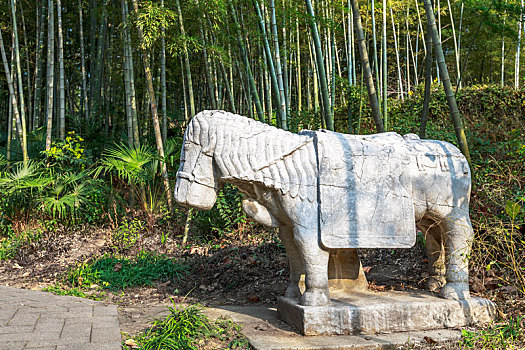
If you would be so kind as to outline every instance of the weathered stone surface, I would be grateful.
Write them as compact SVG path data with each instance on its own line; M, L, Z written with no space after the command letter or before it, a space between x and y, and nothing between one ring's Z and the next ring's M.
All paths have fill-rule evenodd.
M363 290L366 286L366 280L354 248L395 247L410 247L415 242L416 226L425 234L429 259L429 288L441 288L441 297L461 300L469 298L468 281L468 258L473 233L469 218L470 170L466 160L457 148L446 142L420 139L412 134L401 136L395 133L361 136L347 135L326 131L305 131L295 134L240 116L221 111L203 111L193 118L186 129L175 191L175 199L181 204L205 210L213 208L218 190L226 183L235 184L244 195L243 209L259 223L278 228L290 263L290 282L285 297L300 299L301 305L320 306L330 303L329 290ZM347 258L350 253L356 258Z
M377 135L347 135L331 132L315 132L315 138L318 150L319 172L320 242L329 249L346 248L407 248L413 246L416 236L416 230L414 218L414 207L412 199L412 183L403 178L402 174L410 160L410 148L402 137L394 132Z
M279 297L277 305L279 318L292 325L305 335L334 335L357 334L371 334L389 332L412 331L447 328L453 328L489 322L494 318L496 310L495 304L488 300L479 298L471 298L464 300L454 300L438 298L426 292L411 293L403 292L387 292L375 293L353 293L332 298L332 304L318 307L299 305L296 300Z

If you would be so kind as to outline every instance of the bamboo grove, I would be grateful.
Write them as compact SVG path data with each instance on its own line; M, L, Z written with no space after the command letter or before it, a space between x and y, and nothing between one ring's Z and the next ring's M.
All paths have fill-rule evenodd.
M312 115L314 122L303 126L334 129L334 120L342 115L351 119L356 117L340 111L350 110L348 95L352 87L366 87L377 131L389 131L388 101L406 98L418 85L443 80L442 70L448 71L448 89L454 92L473 83L491 83L519 87L525 84L522 51L524 0L426 0L246 0L1 0L0 15L2 65L0 69L0 145L7 160L28 160L28 137L41 139L48 151L54 139L64 139L70 129L80 131L86 138L97 133L104 140L118 140L137 146L143 143L155 144L162 159L165 141L197 112L204 109L222 109L242 114L288 130L291 120L299 115ZM351 121L342 132L360 132ZM454 118L457 135L461 134L461 117ZM165 186L170 188L165 164L162 170ZM448 94L452 109L454 93Z

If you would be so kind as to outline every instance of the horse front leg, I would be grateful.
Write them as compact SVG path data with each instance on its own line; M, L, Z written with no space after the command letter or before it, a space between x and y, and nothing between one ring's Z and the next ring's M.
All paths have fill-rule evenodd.
M289 263L290 269L290 282L286 290L285 297L297 299L301 297L301 293L299 285L301 277L304 273L304 269L303 258L301 252L297 246L293 236L293 228L290 226L279 226L279 236L285 248Z
M448 216L444 220L442 224L445 232L445 245L446 255L445 257L446 271L445 275L446 283L439 294L444 298L451 299L466 299L470 297L469 288L469 280L468 261L470 253L472 241L474 235L469 216L468 211L457 208Z
M328 267L329 256L329 252L321 249L318 242L318 229L307 228L296 225L293 229L295 241L297 246L301 252L303 260L305 273L305 291L302 296L301 300L301 304L307 306L322 306L330 303L329 294Z

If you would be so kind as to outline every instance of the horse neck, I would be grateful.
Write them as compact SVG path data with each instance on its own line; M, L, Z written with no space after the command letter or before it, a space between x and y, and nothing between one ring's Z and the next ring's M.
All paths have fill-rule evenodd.
M261 129L249 128L244 125L239 125L239 127L232 127L228 125L223 127L224 144L220 147L219 154L215 151L214 156L220 172L220 181L237 185L249 185L256 181L260 181L258 178L260 169L280 161L289 153L298 148L302 147L311 137L303 135L299 135L276 128L261 125ZM255 155L249 153L256 153Z

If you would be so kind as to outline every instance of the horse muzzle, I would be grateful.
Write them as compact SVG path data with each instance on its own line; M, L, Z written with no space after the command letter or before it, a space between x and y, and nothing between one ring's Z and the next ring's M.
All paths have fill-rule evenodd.
M188 179L183 177L177 176L177 180L175 188L175 200L183 206L195 208L201 210L210 210L216 202L217 196L216 190L213 188Z

